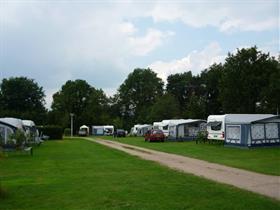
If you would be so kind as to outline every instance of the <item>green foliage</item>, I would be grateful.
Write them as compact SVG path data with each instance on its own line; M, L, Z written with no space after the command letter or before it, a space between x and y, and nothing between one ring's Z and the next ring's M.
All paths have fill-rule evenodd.
M205 106L206 115L217 114L223 113L222 112L222 106L220 101L219 98L221 90L220 84L223 71L223 65L221 64L213 64L207 69L203 71L202 72L200 76L201 78L201 86L204 87L204 95L205 99L206 107Z
M227 113L257 113L257 104L271 101L269 106L273 106L273 105L279 97L279 92L277 95L276 90L280 83L276 84L279 80L279 69L277 66L277 61L273 58L269 57L269 54L265 54L260 51L259 52L256 47L238 50L237 54L229 54L223 67L223 73L221 79L220 90L221 88L220 99L222 103L223 111ZM277 96L267 95L271 86L273 92ZM258 111L264 110L261 106ZM276 81L270 77L276 77ZM274 107L274 108L276 112L276 107Z
M191 96L188 105L187 103L187 108L185 112L185 118L198 119L206 119L207 117L206 111L206 107L205 98L194 95L192 96Z
M64 128L70 127L70 113L74 113L74 135L79 128L82 124L107 124L111 117L107 114L108 112L108 100L106 96L103 91L90 86L87 82L83 80L78 80L72 81L68 80L62 87L61 90L54 94L53 97L52 110L50 113L49 123L56 122Z
M65 128L64 131L64 135L66 136L70 136L71 134L71 129L69 128Z
M150 107L154 104L158 97L162 96L163 92L163 81L157 77L156 73L149 69L136 69L131 73L129 74L127 78L124 82L119 88L116 101L117 101L119 109L120 117L123 117L125 121L130 121L132 124L136 122L143 123L148 119L147 117L149 114Z
M169 94L166 94L161 97L157 99L157 100L151 108L151 110L149 114L150 116L150 118L149 123L161 121L165 119L181 118L180 117L180 106L177 100L173 95Z
M8 140L8 144L12 144L14 143L18 146L20 146L27 141L27 139L25 135L25 132L19 129L17 129L16 132L13 133L9 135Z
M58 139L62 139L63 137L63 130L61 126L55 125L45 125L47 126L42 126L38 127L39 132L44 135L49 136L49 139L53 139L51 140Z
M0 117L4 117L8 116L13 117L24 119L31 119L37 123L44 123L46 114L46 110L44 106L45 102L44 98L45 96L43 88L38 85L33 79L29 79L25 77L12 77L8 79L3 79L0 88L0 107L1 105Z
M194 78L191 71L189 71L187 72L174 74L168 76L167 81L166 91L170 94L171 94L179 101L180 107L184 109L184 108L187 104L191 96L194 92L197 87L195 83L194 82Z

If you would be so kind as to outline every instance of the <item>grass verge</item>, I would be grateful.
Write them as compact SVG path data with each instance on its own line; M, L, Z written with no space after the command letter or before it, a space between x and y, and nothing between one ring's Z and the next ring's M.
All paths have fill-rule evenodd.
M225 147L221 144L213 143L215 144L201 143L197 144L193 141L183 142L167 142L161 143L157 142L155 143L145 142L143 137L136 137L114 138L110 136L104 136L103 139L120 141L119 142L152 149L165 152L172 153L195 158L225 165L257 172L266 174L275 175L280 175L280 148L278 147L263 148L245 149L237 148Z

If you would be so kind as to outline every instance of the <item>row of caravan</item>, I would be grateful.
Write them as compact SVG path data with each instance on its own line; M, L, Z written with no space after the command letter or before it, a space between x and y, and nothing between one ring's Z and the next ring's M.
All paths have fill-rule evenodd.
M204 133L208 139L222 140L226 145L251 147L254 146L265 146L280 145L280 115L264 114L226 114L224 115L212 115L208 116L207 120L197 119L180 119L164 120L161 122L154 122L153 125L135 125L131 130L132 135L142 136L150 129L159 129L163 131L168 140L191 140L197 137L200 132Z
M39 136L39 132L36 127L35 123L31 120L23 120L15 118L5 117L7 118L0 118L0 144L7 144L9 140L10 135L16 132L16 130L20 130L24 132L29 138L30 139L36 143L37 142L39 143L41 140Z
M170 140L189 140L193 139L197 136L199 132L205 132L206 130L206 122L205 120L197 119L171 119L167 120L164 120L160 122L154 122L153 125L146 124L142 125L137 124L132 128L131 129L131 135L138 136L144 136L147 131L152 129L157 130L162 130L165 136Z

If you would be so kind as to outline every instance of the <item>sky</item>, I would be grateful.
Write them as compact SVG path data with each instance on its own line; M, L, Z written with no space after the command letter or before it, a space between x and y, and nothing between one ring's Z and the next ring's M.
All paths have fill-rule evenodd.
M118 0L114 1L98 0L23 0L19 1L11 0L0 0L0 79L23 76L33 79L44 89L46 96L46 107L50 108L53 94L58 91L67 80L85 79L90 85L96 88L102 88L109 97L115 94L118 88L135 68L151 68L165 82L168 75L190 71L196 75L213 63L223 62L229 52L234 54L238 48L257 46L262 52L269 53L273 56L279 56L279 18L279 0L179 0L152 1L140 0Z

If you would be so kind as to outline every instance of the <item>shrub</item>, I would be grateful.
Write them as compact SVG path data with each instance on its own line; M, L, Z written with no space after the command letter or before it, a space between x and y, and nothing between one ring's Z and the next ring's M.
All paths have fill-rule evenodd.
M10 134L9 137L7 144L14 144L19 145L17 146L23 145L24 141L25 143L27 139L26 138L24 131L17 129L15 133Z
M203 141L204 143L207 139L207 133L204 131L199 131L197 136L195 140L196 140L197 143L198 141L201 142Z
M64 135L66 136L70 136L71 134L71 129L69 128L65 128L64 131Z
M49 136L49 139L62 139L63 137L63 130L61 126L53 125L45 125L47 126L42 126L38 127L38 129L41 135L44 135Z

